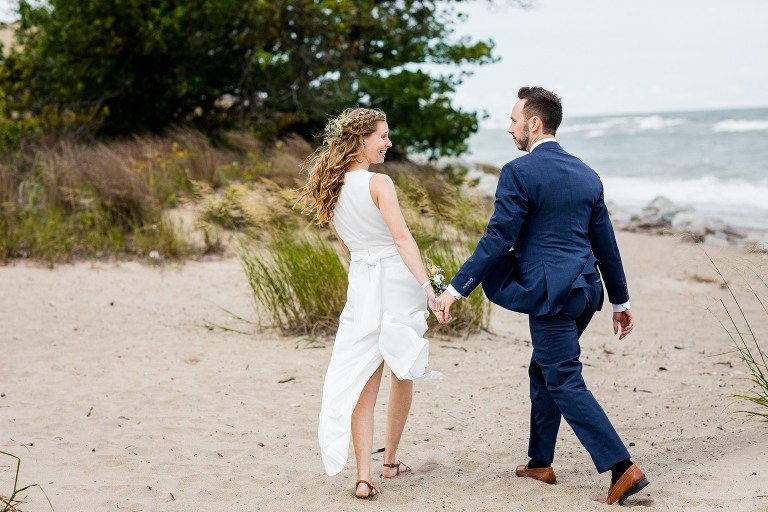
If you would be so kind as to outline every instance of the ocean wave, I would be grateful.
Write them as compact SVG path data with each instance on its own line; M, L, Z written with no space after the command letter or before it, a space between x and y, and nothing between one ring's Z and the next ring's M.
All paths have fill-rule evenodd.
M622 128L627 122L625 118L614 118L612 119L606 119L602 121L591 123L585 123L573 125L565 125L560 127L558 131L561 133L586 133L587 136L592 137L598 137L603 135L608 131Z
M565 133L584 133L589 137L600 137L611 131L616 131L622 133L632 134L643 131L657 131L685 124L687 120L680 118L669 118L658 115L653 115L649 116L621 117L608 118L595 122L590 122L571 125L565 125L560 128L558 132Z
M610 186L611 193L629 198L651 199L656 196L663 195L674 201L690 203L725 204L730 204L767 209L766 197L768 197L768 182L764 181L756 183L738 179L723 179L712 176L704 176L694 179L677 179L665 180L630 177L607 177L601 177L607 190Z
M667 118L657 115L651 116L633 118L637 128L642 131L651 130L661 130L670 127L678 126L686 123L686 119L676 118Z
M745 120L730 119L721 121L716 124L713 129L714 132L740 132L763 131L768 130L768 120Z
M705 215L715 218L719 218L738 226L764 228L768 223L768 205L765 198L768 197L768 181L752 182L736 179L722 179L712 176L705 176L695 179L687 180L681 179L663 180L632 177L613 177L603 176L606 200L631 210L638 210L645 206L658 196L663 196L682 206L688 206Z

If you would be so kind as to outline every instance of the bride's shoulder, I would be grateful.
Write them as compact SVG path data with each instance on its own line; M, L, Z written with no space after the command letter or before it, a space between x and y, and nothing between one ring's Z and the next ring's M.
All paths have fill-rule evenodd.
M372 172L369 171L372 180L376 180L388 182L392 182L392 178L388 175L384 173Z
M371 186L384 187L394 186L392 178L387 174L371 172L370 175Z

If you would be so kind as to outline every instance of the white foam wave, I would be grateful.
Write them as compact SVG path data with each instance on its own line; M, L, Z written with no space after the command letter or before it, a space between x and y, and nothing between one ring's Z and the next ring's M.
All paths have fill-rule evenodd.
M600 122L561 126L558 131L560 133L585 133L589 137L598 137L602 136L609 131L618 129L627 123L623 118L616 118L614 119L607 119Z
M680 118L666 118L659 115L654 115L650 116L624 117L606 118L601 121L562 126L558 131L562 133L584 133L589 137L598 137L604 135L610 131L617 131L621 133L633 134L639 131L656 131L684 124L686 121Z
M768 130L768 120L743 120L730 119L721 121L716 124L713 129L714 132L739 132L762 131Z
M659 130L670 127L681 125L687 122L683 119L677 118L667 118L657 115L635 118L634 121L639 130Z
M729 180L706 176L691 180L676 179L672 180L655 180L633 177L603 177L606 199L630 210L640 210L656 197L661 195L682 206L690 206L702 214L721 219L738 226L765 228L768 224L768 180L757 183L741 180Z
M664 195L673 201L689 203L724 204L731 204L768 209L768 182L753 183L742 180L728 180L710 176L704 176L693 180L674 179L670 180L654 180L632 177L602 177L606 189L610 188L612 193L629 198L650 199L659 195Z

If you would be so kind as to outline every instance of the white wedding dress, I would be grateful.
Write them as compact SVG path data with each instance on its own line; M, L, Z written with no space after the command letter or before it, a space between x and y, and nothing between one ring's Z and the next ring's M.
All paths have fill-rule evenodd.
M318 436L323 463L328 476L338 474L347 462L351 432L351 416L364 386L383 360L399 379L428 379L438 377L438 372L425 373L428 362L428 341L422 337L427 328L426 294L399 255L381 214L370 194L369 183L373 173L363 169L347 173L334 212L333 225L351 253L348 281L347 301L341 314L330 363L326 374L319 423Z

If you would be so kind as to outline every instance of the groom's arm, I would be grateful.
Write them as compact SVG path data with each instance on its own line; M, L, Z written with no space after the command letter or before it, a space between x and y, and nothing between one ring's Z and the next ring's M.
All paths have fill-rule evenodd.
M615 312L619 312L629 308L629 296L626 277L624 271L619 249L604 200L603 192L601 191L599 198L594 208L589 228L589 236L593 253L600 263L600 268L608 296L609 301L613 306Z
M520 170L515 167L514 163L510 162L503 167L497 187L493 213L490 219L484 235L479 242L475 250L453 278L448 289L454 297L468 296L493 270L507 258L509 252L513 247L528 212L530 201Z

